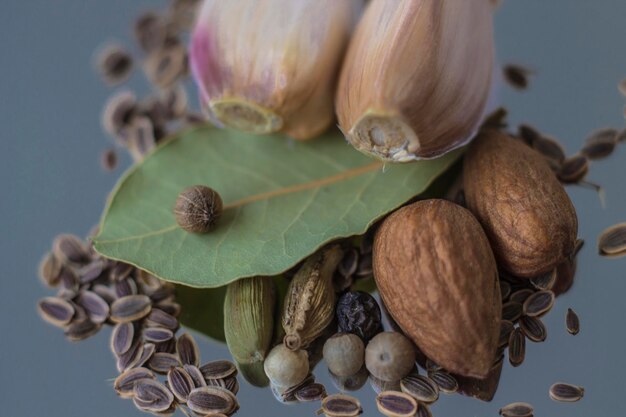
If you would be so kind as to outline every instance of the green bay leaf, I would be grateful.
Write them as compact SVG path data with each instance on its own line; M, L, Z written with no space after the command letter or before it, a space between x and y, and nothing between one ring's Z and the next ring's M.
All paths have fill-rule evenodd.
M163 279L193 287L220 287L240 278L258 275L273 276L285 271L326 243L335 239L364 233L375 221L422 192L457 159L460 153L455 152L438 159L404 164L384 165L361 154L348 145L339 132L331 132L309 142L296 142L280 135L256 136L230 130L203 127L185 131L161 146L128 172L120 181L111 195L100 225L100 233L95 239L95 249L104 256L130 263ZM208 185L219 192L226 207L217 227L210 233L202 235L189 233L177 227L172 210L179 192L195 184Z

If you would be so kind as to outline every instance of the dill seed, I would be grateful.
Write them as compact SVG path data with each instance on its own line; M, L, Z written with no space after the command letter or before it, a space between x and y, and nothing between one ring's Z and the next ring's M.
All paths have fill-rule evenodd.
M586 143L580 153L592 160L601 159L609 156L615 149L617 142L617 130L612 128L605 128L594 131L586 140Z
M459 387L458 382L455 377L445 371L439 370L428 374L429 378L436 383L440 390L445 393L452 393L457 392Z
M318 415L322 413L330 417L355 417L359 415L363 412L361 405L358 399L347 395L339 394L333 394L333 395L326 396L322 402L322 408L317 413Z
M115 380L113 386L118 395L123 398L132 398L134 386L136 382L145 379L150 379L155 380L156 378L154 374L148 369L139 367L137 368L130 369L120 374Z
M555 296L553 292L548 290L543 290L537 292L533 294L524 302L523 307L523 313L526 315L535 317L540 316L544 314L551 309L554 303Z
M522 331L528 339L534 342L542 342L546 340L547 336L547 330L544 324L539 318L527 316L523 316L520 320L520 327Z
M599 254L603 256L617 257L626 255L626 223L622 223L610 227L604 230L598 238L598 244Z
M578 401L583 398L584 394L584 388L570 384L564 383L554 383L550 388L549 392L550 398L555 401L564 402L573 402Z
M323 384L317 383L313 383L301 388L294 394L296 399L301 402L308 402L319 401L323 400L326 396L326 390Z
M237 400L231 392L223 388L206 386L204 387L196 388L190 392L187 401L189 408L193 411L202 415L214 413L223 413L228 415L235 411L238 407Z
M544 157L553 162L558 166L565 160L565 153L563 148L559 142L555 139L547 136L539 136L532 142L532 147L544 156Z
M566 326L567 330L570 334L575 335L579 333L580 329L580 323L579 318L575 311L570 308L568 308L566 315Z
M514 324L510 321L506 320L502 320L500 326L499 342L498 346L504 346L508 344L509 339L510 335L514 328Z
M50 287L56 287L60 282L60 278L62 267L61 263L52 252L48 252L42 259L39 265L39 277L43 283Z
M392 417L413 417L416 413L418 408L418 404L414 398L407 394L394 391L385 391L376 396L376 401L378 409L384 415Z
M548 272L538 276L530 279L530 283L538 290L550 290L554 285L556 281L557 277L557 269L555 268Z
M117 168L118 160L117 154L115 150L111 148L105 150L101 153L100 160L101 165L104 170L109 172L113 171Z
M418 401L420 402L429 403L435 402L439 397L439 387L434 381L427 377L413 374L402 379L400 383L402 392L410 395Z
M137 338L126 352L118 356L116 365L119 372L123 372L129 369L133 368L138 365L141 358L143 354L144 346L141 340Z
M95 293L91 291L81 291L76 298L75 302L84 309L91 321L97 324L105 323L109 316L109 306L105 300Z
M111 85L116 85L121 83L128 79L132 70L133 64L132 56L122 47L116 44L111 44L102 49L97 58L97 66L101 75L106 82Z
M197 366L199 366L199 362L200 356L199 349L195 341L192 336L187 333L185 333L178 337L175 345L176 351L182 363ZM205 373L201 367L200 369L205 377L207 377Z
M507 320L513 322L517 321L522 314L522 304L514 301L510 301L502 305L502 319Z
M516 303L523 304L528 297L534 293L534 291L530 289L526 288L515 291L509 298L509 300Z
M211 379L224 379L233 376L237 375L237 369L235 365L231 362L227 360L217 360L206 363L199 368L203 375L206 380Z
M559 180L564 183L578 183L585 177L589 170L589 161L586 155L579 154L568 158L563 162L557 174Z
M508 84L516 89L520 90L524 90L528 88L529 82L529 78L533 71L523 66L514 64L509 64L503 67L503 73L504 77Z
M183 366L177 355L169 353L163 352L155 352L152 356L148 362L148 367L155 372L162 374L166 374L170 368L174 367L178 367Z
M44 320L56 326L62 327L70 323L75 313L75 309L71 303L59 297L45 297L39 301L38 306L39 313Z
M119 323L131 322L142 318L148 315L152 309L151 301L146 295L127 295L116 300L111 306L111 318L114 322Z
M194 383L191 377L184 369L180 367L176 367L169 370L167 374L167 379L169 387L172 392L179 402L185 403L187 400L190 393L194 388Z
M141 379L135 383L133 394L133 400L135 404L139 409L150 412L160 412L169 409L174 400L173 394L161 383L155 380L149 379Z
M201 372L196 366L187 364L183 364L183 369L189 374L192 379L194 383L194 387L196 388L204 386L208 386Z
M114 326L111 335L111 340L110 344L112 352L116 355L119 356L127 352L131 348L134 337L134 325L131 323L121 323Z
M510 335L508 348L509 354L509 361L512 366L516 367L522 364L524 360L525 356L525 336L520 328L515 328Z
M517 402L506 405L499 410L499 414L503 417L532 417L534 410L533 406L527 403L521 402Z

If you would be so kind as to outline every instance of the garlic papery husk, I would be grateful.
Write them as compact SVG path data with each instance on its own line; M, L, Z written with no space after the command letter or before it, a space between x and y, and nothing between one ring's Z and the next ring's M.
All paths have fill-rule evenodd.
M201 98L210 119L219 124L257 134L283 132L296 139L309 139L325 131L334 120L334 95L340 65L355 22L361 10L363 0L205 0L200 11L191 40L190 61L193 74L200 91Z
M462 145L470 139L481 121L490 90L494 63L493 20L493 0L371 0L352 38L341 74L336 99L337 114L341 128L350 143L357 149L386 161L404 162L419 159L437 157Z

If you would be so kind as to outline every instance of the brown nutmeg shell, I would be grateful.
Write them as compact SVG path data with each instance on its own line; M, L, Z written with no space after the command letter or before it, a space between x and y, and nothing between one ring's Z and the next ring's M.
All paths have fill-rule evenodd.
M522 277L533 277L549 271L564 261L574 250L578 225L575 209L565 190L541 155L523 143L497 131L485 131L478 136L470 146L464 161L464 184L467 206L478 219L484 228L500 266L514 275Z
M444 200L423 200L405 207L395 212L384 221L376 235L373 252L373 264L377 286L383 301L394 320L426 356L450 372L479 378L487 375L495 358L500 325L501 301L496 263L487 238L479 223L469 211L451 202Z

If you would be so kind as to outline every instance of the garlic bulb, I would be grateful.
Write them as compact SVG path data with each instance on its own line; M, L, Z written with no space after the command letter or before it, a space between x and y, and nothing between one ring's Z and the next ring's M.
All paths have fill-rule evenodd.
M362 0L205 0L200 11L191 40L190 55L191 68L200 92L201 99L210 119L218 124L258 134L283 132L297 139L309 139L323 132L334 120L333 100L339 69L351 31L362 7Z
M342 70L336 100L339 123L349 142L357 149L387 161L402 162L425 158L434 158L462 145L470 139L480 123L490 91L494 56L493 27L494 0L372 0L357 27Z

